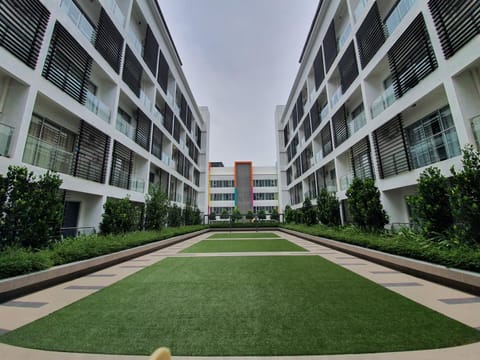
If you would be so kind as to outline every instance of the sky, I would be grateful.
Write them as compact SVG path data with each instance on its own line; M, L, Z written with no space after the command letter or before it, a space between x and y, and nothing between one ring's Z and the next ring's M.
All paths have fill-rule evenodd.
M208 106L211 115L210 128L210 161L222 161L227 166L232 166L235 161L253 161L253 166L274 166L276 162L275 123L274 116L276 106L286 103L299 67L299 59L318 4L318 0L158 0L167 24L183 64L183 69L198 106Z

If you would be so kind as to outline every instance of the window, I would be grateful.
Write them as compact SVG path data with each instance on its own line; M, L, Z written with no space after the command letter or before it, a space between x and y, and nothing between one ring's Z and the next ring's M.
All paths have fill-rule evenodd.
M234 186L234 180L211 180L210 183L210 187L215 188L233 188Z
M277 193L254 193L254 200L276 200L277 198Z
M232 193L212 193L214 194L210 194L210 200L213 201L233 201L234 199L234 194Z
M277 187L277 180L275 179L255 179L254 182L253 186L256 187Z
M410 152L414 168L418 168L459 155L461 151L456 131L449 107L445 107L429 115L406 128L408 143L410 147Z

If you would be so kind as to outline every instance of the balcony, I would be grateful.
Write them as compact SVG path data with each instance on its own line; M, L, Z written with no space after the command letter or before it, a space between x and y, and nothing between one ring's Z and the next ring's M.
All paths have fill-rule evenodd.
M396 101L396 99L394 91L393 86L391 85L377 98L372 102L371 106L371 110L372 118L374 118L390 106Z
M148 111L150 114L152 111L152 103L150 99L146 94L143 89L140 89L140 94L139 99L140 97L141 102L145 107Z
M344 30L340 36L337 41L337 48L339 52L343 47L347 41L352 32L352 28L350 23L348 23L346 28Z
M125 17L124 15L118 6L115 0L106 0L105 2L106 8L108 8L113 16L118 25L119 25L122 29L125 21Z
M130 42L130 44L134 50L137 54L139 56L143 58L143 52L144 48L142 43L137 37L135 33L130 29L127 34L128 39Z
M342 191L346 191L350 186L353 181L354 178L353 175L345 175L340 178L340 187Z
M480 149L480 115L479 115L475 117L471 120L471 122L472 130L476 141L477 147L478 148ZM1 154L1 149L0 152Z
M145 191L145 181L141 179L138 179L134 177L130 177L129 188L129 190L136 191L134 192L144 193Z
M315 156L315 163L317 164L323 159L323 155L322 151L320 151L316 153Z
M182 198L181 194L172 194L171 192L169 199L170 197L170 201L176 202L178 203L182 203Z
M336 107L334 106L338 103L342 96L343 95L341 87L339 86L334 93L331 98L330 101L331 108Z
M111 109L105 104L97 97L91 92L87 90L87 96L85 106L91 111L97 115L102 119L108 123L110 123L111 113Z
M32 136L28 136L26 143L23 159L23 162L36 166L55 171L67 174L71 174L73 159L73 153L64 150L44 141Z
M72 21L75 25L85 37L87 40L93 44L95 40L95 26L91 22L77 6L72 0L62 0L60 6Z
M329 107L327 103L324 108L321 111L320 116L322 121L326 121L329 114Z
M0 156L7 156L9 152L9 149L12 137L15 129L7 125L3 124L0 123Z
M162 152L162 156L161 161L168 166L170 165L170 159L168 155L164 152Z
M159 121L164 127L164 115L158 110L156 106L153 106L152 110L152 114L155 120Z
M364 126L365 126L366 122L366 117L364 112L363 112L359 114L354 118L348 121L347 122L348 130L348 134L351 136Z
M126 119L120 114L117 115L116 127L119 131L128 137L132 140L135 141L135 136L136 130L134 126Z
M356 23L360 17L364 14L366 7L368 3L368 0L359 0L358 4L357 5L354 10L354 17Z
M337 192L337 187L334 183L328 182L327 183L325 187L328 192Z
M416 2L416 0L400 0L385 21L386 36L390 36L391 35L409 11Z

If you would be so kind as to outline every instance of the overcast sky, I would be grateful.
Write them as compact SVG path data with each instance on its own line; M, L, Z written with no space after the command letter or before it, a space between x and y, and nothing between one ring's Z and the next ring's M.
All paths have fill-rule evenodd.
M299 66L298 61L319 0L158 0L183 64L183 70L199 106L208 106L211 114L210 151L210 161L223 161L227 167L233 165L234 161L251 160L257 166L273 166L276 161L275 149L274 120L275 106L286 102Z

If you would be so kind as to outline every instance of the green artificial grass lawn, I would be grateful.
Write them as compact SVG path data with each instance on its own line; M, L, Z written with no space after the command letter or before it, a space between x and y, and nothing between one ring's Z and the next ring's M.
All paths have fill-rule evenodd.
M437 313L316 256L274 256L258 257L168 258L86 298L41 319L0 337L0 341L19 346L62 351L122 354L149 354L159 346L168 346L174 355L196 356L279 355L358 353L410 350L451 346L480 341L480 332Z
M228 252L263 252L286 251L305 251L307 250L285 239L265 240L250 240L244 239L242 240L203 240L182 251L182 253L205 253Z
M242 238L250 239L271 238L280 238L277 234L264 232L255 232L247 233L243 232L241 233L217 233L212 235L207 239L244 239Z

